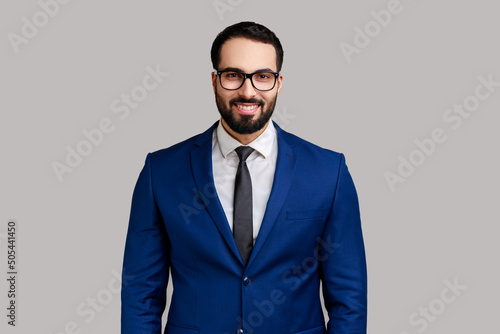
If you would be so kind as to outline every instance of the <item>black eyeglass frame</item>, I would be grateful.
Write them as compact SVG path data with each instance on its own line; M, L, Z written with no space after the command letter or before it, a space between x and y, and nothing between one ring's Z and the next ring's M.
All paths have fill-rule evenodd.
M237 90L241 88L244 84L246 79L248 78L255 89L259 91L269 91L275 88L277 80L280 74L279 72L265 71L258 71L249 74L234 70L224 70L222 71L214 70L214 72L219 78L219 82L222 88L226 90ZM269 73L273 74L275 79L272 88L266 90L258 89L253 82L253 78L252 80L253 75L257 74L259 73ZM226 88L222 85L221 78L221 74L227 72L231 72L238 73L244 76L241 84L238 88L230 89Z

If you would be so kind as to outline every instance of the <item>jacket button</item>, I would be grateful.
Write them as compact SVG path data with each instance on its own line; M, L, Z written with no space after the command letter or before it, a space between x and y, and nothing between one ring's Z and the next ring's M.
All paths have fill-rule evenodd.
M244 277L243 279L243 283L246 287L247 286L251 284L251 281L249 277Z

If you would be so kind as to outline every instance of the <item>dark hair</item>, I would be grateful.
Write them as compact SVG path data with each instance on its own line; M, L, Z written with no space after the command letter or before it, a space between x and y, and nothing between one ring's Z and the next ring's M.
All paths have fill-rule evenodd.
M273 32L263 25L253 22L241 22L227 27L217 35L212 45L211 52L211 58L214 69L218 69L220 61L220 52L223 44L228 40L232 38L243 37L251 40L273 45L276 51L277 72L280 72L282 67L284 51L278 37Z

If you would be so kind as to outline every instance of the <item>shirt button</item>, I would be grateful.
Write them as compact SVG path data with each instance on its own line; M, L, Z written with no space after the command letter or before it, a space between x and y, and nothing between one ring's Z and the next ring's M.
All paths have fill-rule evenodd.
M244 333L243 329L238 329L237 334L243 334Z
M243 279L243 283L246 287L247 286L251 284L251 281L249 277L244 277Z

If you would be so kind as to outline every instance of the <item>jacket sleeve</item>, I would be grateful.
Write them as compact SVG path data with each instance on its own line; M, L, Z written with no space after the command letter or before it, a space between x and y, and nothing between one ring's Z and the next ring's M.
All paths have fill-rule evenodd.
M152 184L151 154L148 154L145 164L140 174L133 193L130 217L125 247L122 276L121 304L121 334L161 334L161 319L166 303L166 289L168 281L169 267L169 242L163 221L154 199Z
M330 245L327 249L322 250L323 257L320 262L320 270L325 306L328 312L329 320L327 324L327 333L344 334L366 334L367 318L367 275L365 253L361 225L358 200L354 184L347 168L344 157L341 153L337 184L333 202L322 237L322 245Z

